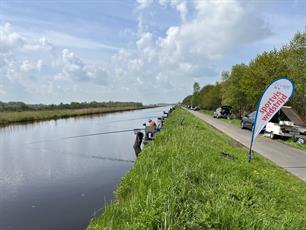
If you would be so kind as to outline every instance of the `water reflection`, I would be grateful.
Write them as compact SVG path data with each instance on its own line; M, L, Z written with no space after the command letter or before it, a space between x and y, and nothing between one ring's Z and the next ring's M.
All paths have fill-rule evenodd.
M116 133L78 138L62 139L66 137L102 132L111 132L115 130L141 128L143 123L147 121L149 117L158 117L165 108L150 109L78 118L73 118L10 126L0 129L0 229L61 229L70 230L85 229L93 212L103 207L105 202L112 198L112 193L123 175L132 167L135 156L132 146L135 137L133 132Z

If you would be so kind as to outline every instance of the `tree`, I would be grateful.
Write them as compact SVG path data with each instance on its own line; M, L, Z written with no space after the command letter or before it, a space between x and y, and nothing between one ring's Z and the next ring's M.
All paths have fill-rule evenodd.
M225 105L229 105L233 107L233 112L237 114L241 117L243 113L246 109L246 93L248 92L244 92L242 88L242 79L246 77L246 72L248 68L248 66L244 64L237 64L232 67L231 73L228 73L226 78L227 80L223 83L222 88L222 104Z
M200 87L199 83L197 82L196 81L193 85L193 93L191 103L192 106L199 106L200 100L200 95L199 93L201 88Z
M292 100L292 104L297 111L305 117L306 117L306 25L303 33L297 33L293 39L290 43L290 45L286 47L281 51L285 57L285 60L288 66L289 72L288 76L292 79L295 85L295 91Z
M266 87L274 80L280 77L287 77L293 81L295 85L295 91L292 98L289 103L302 115L306 118L306 26L305 30L296 34L290 43L279 50L275 49L258 55L246 65L242 63L232 66L231 71L226 71L222 72L222 80L221 84L217 83L214 85L207 85L200 89L200 86L196 81L193 85L193 95L190 95L192 105L199 105L206 109L214 109L222 103L224 105L232 105L234 113L240 116L245 112L249 112L254 111L261 95Z
M222 97L221 90L221 85L218 83L215 84L217 85L207 85L202 88L200 92L201 97L201 101L200 103L201 107L209 110L213 110L220 106L221 104Z
M190 96L185 97L182 102L184 105L191 105L192 95L188 95Z
M201 88L198 82L195 82L193 85L193 93L199 93Z

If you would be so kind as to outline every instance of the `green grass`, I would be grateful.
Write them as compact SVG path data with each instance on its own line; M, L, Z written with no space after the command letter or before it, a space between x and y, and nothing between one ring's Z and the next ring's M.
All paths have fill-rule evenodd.
M0 112L0 125L4 126L12 123L23 122L31 122L45 120L64 118L79 116L106 113L112 112L125 111L144 108L145 107L140 107L129 106L125 107L115 107L97 108L75 109L48 110L34 111L9 112Z
M213 116L214 112L215 111L207 110L201 110L199 111L207 115L212 116Z
M212 128L182 109L178 109L170 116L165 128L157 137L155 141L147 145L128 174L122 180L115 194L116 198L114 202L106 207L102 216L91 221L88 230L109 229L226 229L306 229L306 184L257 154L252 163L246 163L247 150L235 145L231 139ZM231 160L218 155L221 151L235 155L239 160ZM184 117L183 126L178 125L179 117Z
M231 124L235 126L240 127L241 120L237 119L223 119L221 120L227 123Z
M295 142L291 139L285 140L281 139L277 140L284 144L286 144L298 149L302 150L306 152L306 144L300 144L296 142Z

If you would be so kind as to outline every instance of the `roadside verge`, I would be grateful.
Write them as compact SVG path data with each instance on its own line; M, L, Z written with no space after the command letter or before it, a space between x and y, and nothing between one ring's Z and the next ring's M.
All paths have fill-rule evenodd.
M306 152L275 141L258 135L253 144L253 150L258 153L265 157L294 175L306 182ZM250 144L251 138L251 133L247 130L242 130L239 128L232 125L211 117L202 113L188 110L189 112L230 137L243 145L248 148Z

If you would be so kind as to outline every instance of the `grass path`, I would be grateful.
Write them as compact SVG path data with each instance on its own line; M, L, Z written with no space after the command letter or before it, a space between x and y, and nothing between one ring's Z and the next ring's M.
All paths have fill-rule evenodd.
M256 229L306 229L306 184L257 154L252 164L246 162L246 149L234 145L232 140L185 111L178 109L170 116L165 128L158 136L156 140L145 148L128 174L123 178L116 192L116 198L114 202L106 207L101 217L92 221L88 228L89 230L106 229ZM220 156L220 152L228 153L237 158L237 160L233 160ZM184 116L184 122L182 127L177 120Z

